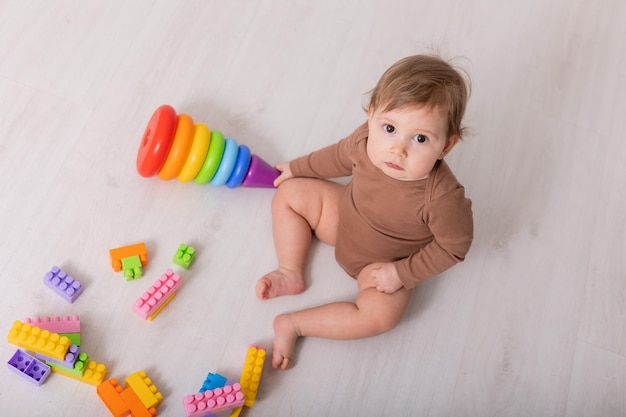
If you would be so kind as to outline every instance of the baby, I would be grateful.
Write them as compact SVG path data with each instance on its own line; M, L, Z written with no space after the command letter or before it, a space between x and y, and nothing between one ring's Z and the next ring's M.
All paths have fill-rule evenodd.
M278 187L272 203L273 233L279 268L259 279L256 286L257 298L264 300L281 295L302 293L305 289L304 269L313 234L319 240L335 247L335 257L340 266L357 281L358 294L353 302L337 302L278 316L274 319L273 367L287 369L293 365L296 340L303 335L333 339L354 339L378 335L396 327L405 312L415 286L464 260L473 239L473 220L470 200L465 197L464 189L443 159L461 139L463 132L462 121L469 93L465 79L447 62L437 57L418 55L402 59L389 68L372 91L367 109L367 122L339 142L287 163L277 164L280 175L274 183ZM352 180L345 186L327 179L350 175Z

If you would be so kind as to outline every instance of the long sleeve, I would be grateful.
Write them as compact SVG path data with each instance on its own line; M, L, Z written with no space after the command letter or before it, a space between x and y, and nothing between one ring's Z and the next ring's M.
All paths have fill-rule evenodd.
M290 162L290 167L293 174L298 177L329 178L336 178L352 175L353 162L351 157L359 140L363 140L367 135L367 123L359 127L349 136L341 140L337 143L326 147L294 160Z
M400 277L405 287L409 289L414 287L422 281L441 273L459 262L463 261L470 248L473 238L473 219L471 205L471 201L465 197L463 187L459 185L458 187L439 197L427 204L424 210L425 221L433 235L433 240L418 251L405 258L395 262Z

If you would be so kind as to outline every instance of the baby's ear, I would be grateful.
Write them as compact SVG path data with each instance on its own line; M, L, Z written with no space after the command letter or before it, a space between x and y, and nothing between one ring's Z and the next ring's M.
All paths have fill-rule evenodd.
M453 136L449 137L444 148L441 153L438 159L443 159L452 149L456 144L460 142L461 138L460 135L451 135Z

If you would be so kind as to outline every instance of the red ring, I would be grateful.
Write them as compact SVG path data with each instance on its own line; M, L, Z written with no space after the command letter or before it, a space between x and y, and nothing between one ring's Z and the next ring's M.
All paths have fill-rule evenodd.
M144 177L150 177L156 174L162 167L166 159L171 147L176 129L177 118L174 108L168 105L161 105L153 114L146 128L138 151L136 164L138 173Z

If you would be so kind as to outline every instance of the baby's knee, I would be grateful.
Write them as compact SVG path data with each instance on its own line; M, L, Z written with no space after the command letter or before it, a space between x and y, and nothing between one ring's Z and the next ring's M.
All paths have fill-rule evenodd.
M297 198L297 194L302 191L302 186L300 183L301 178L291 178L291 179L284 181L276 190L274 194L272 202L273 206L282 205L289 202L294 200L294 198Z
M377 313L371 315L369 320L372 331L376 334L382 334L387 332L391 330L396 327L399 323L402 317L394 312L382 312L378 311Z

